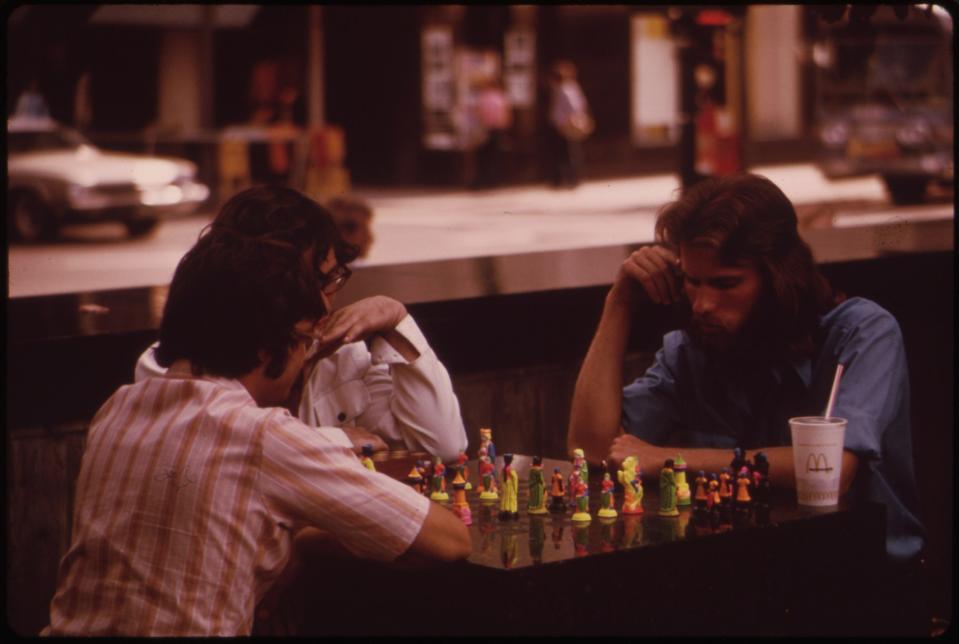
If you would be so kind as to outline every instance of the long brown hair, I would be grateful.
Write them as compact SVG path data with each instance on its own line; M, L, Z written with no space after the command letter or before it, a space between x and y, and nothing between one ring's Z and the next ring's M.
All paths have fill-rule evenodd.
M706 179L689 188L679 199L665 206L658 215L655 227L656 241L675 248L699 238L716 240L720 261L732 265L739 260L748 259L755 261L763 280L764 289L759 304L760 327L754 330L767 337L752 338L763 350L791 354L809 354L813 348L814 337L821 315L831 308L833 301L832 289L817 267L809 247L799 234L795 209L783 192L767 178L749 173Z

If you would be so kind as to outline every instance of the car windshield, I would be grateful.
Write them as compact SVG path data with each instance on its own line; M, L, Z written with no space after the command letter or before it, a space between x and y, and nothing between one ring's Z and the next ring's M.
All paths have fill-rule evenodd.
M75 149L86 142L84 138L76 132L60 128L62 129L22 131L7 132L7 147L9 153L20 153L40 151L66 151Z

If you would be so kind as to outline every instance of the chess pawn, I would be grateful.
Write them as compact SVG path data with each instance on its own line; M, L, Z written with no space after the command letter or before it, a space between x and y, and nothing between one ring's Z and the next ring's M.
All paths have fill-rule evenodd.
M685 507L691 505L691 490L686 478L687 464L679 453L675 459L673 469L675 473L676 485L676 505L679 507Z
M578 464L579 468L579 474L583 483L588 485L588 465L585 459L584 450L577 448L572 451L574 457L573 462L574 469Z
M545 494L545 480L542 468L542 456L534 456L528 477L528 501L527 512L530 514L547 514Z
M617 516L617 512L613 505L613 493L614 483L607 471L601 483L601 507L598 512L598 516L604 518L613 518Z
M680 514L677 508L676 491L677 487L675 473L673 469L674 461L671 459L666 459L660 475L660 508L658 514L665 517L676 517Z
M555 467L551 479L549 511L555 513L564 513L566 509L565 504L565 497L564 480L559 467Z
M496 453L495 446L492 440L491 428L482 428L479 430L480 438L480 449L486 451L486 455L493 467L493 475L494 481L497 477L496 468Z
M471 525L471 512L466 497L466 492L465 487L466 483L463 479L461 472L457 471L456 475L452 483L454 491L454 498L452 504L452 508L461 519L465 525Z
M518 492L518 475L512 465L513 455L509 453L503 455L504 466L502 472L503 488L502 486L503 493L501 498L499 519L503 520L514 519L518 518L517 502Z
M465 490L472 490L472 486L469 480L469 470L466 465L468 458L465 453L461 452L458 457L455 469L458 475L461 476L464 482Z
M694 507L697 512L702 512L706 511L708 503L707 488L708 483L704 471L700 470L697 474L695 481Z
M418 468L414 465L407 476L406 481L415 491L421 494L423 493L423 478Z
M433 476L431 480L432 486L432 491L430 498L435 501L444 502L450 500L447 491L446 493L445 466L438 457L434 464Z
M736 481L737 489L735 499L735 504L736 516L740 522L746 522L748 518L751 502L752 501L749 489L751 483L749 477L748 468L744 466L740 471Z
M373 449L372 444L366 442L361 449L361 463L368 469L375 472L376 469L372 459Z
M499 495L497 491L497 487L494 476L494 468L487 455L482 455L479 465L479 471L482 483L481 484L482 491L479 498L484 501L494 501L499 499Z
M641 514L643 510L642 506L643 490L640 475L641 474L637 457L631 456L624 459L620 469L617 473L617 477L624 490L623 504L621 510L623 514Z
M592 521L588 505L589 501L587 485L577 476L574 480L574 497L576 501L576 510L571 518L575 522L584 523Z

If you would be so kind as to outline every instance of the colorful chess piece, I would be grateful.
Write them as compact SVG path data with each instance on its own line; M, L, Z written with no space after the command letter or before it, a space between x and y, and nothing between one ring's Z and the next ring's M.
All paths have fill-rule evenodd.
M624 496L621 510L623 514L640 514L643 512L642 501L644 492L641 481L641 472L637 457L633 456L628 456L623 462L620 469L617 474L617 477L624 490Z
M549 511L556 513L564 513L566 509L565 504L565 493L563 477L559 467L555 467L551 478L550 499Z
M438 456L434 464L433 475L431 480L432 486L432 491L430 498L435 501L444 502L450 500L447 491L446 493L445 466Z
M417 468L421 475L423 480L423 492L427 495L432 492L432 470L429 461L421 459L417 461Z
M501 499L499 518L502 520L517 519L519 515L517 510L518 498L518 475L512 465L513 456L510 452L503 455L504 466L502 470L503 492Z
M375 472L376 469L372 459L373 449L372 444L366 442L361 449L361 463L368 469Z
M479 472L481 479L480 489L481 489L480 499L484 501L494 501L499 499L496 482L494 474L494 467L486 453L485 448L481 448L480 453Z
M681 454L678 454L675 460L673 469L675 473L676 485L676 505L679 507L685 507L691 505L691 490L686 478L687 465Z
M578 476L579 470L574 467L574 474L576 474L571 484L574 489L574 496L576 503L576 510L571 518L575 522L583 523L590 522L592 518L589 512L589 501L587 484Z
M461 452L458 457L455 469L456 473L461 476L464 481L465 490L472 490L472 486L469 480L469 470L466 464L468 457L465 453Z
M414 465L407 476L406 481L415 491L421 494L423 493L423 477L419 469Z
M660 486L659 490L660 500L660 507L658 514L665 517L674 517L680 514L677 508L676 493L677 488L675 474L673 467L674 463L673 459L666 459L660 474Z
M574 457L573 462L574 467L579 464L580 479L588 486L588 465L585 459L584 450L577 448L572 451Z
M708 481L703 470L699 470L694 481L695 486L694 499L694 506L696 510L702 511L707 509L708 501L707 491Z
M601 505L597 515L602 518L615 518L618 514L613 505L613 493L614 483L607 471L601 483L601 495L600 499Z
M530 514L547 514L545 492L545 480L542 468L542 456L534 456L528 477L528 501L527 512Z
M480 438L480 449L485 450L486 455L493 467L493 475L494 481L497 477L496 466L496 453L495 446L492 440L492 430L489 428L482 428L479 430Z
M734 522L741 525L748 522L750 508L752 500L749 489L751 483L748 471L748 467L744 466L740 469L736 482L735 509Z
M461 519L465 525L471 525L471 512L466 497L466 488L465 490L466 481L463 479L461 471L457 471L452 484L454 491L454 498L451 505L454 511Z

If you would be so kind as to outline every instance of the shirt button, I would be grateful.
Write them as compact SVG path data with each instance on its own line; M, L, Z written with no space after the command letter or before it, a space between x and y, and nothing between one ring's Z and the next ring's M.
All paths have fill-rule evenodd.
M340 411L336 418L341 422L346 420L346 416L345 412Z

